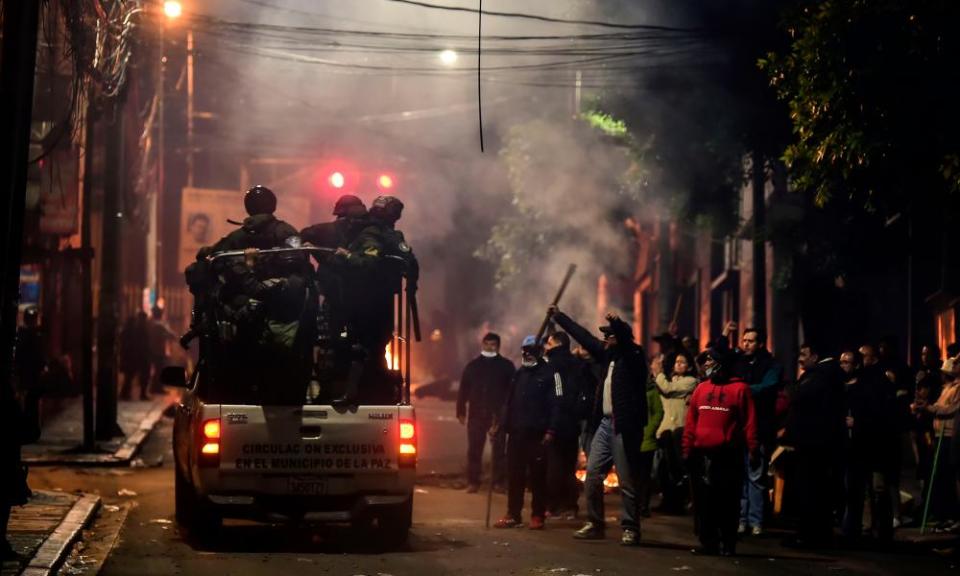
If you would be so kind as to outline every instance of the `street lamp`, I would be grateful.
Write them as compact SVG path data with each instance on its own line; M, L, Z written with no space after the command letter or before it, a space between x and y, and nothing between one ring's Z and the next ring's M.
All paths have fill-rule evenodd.
M439 57L442 63L447 66L453 66L456 62L458 58L458 55L456 51L449 49L447 49L440 52Z
M182 14L182 5L179 1L173 0L166 0L163 5L164 13L167 17L172 19L180 17Z

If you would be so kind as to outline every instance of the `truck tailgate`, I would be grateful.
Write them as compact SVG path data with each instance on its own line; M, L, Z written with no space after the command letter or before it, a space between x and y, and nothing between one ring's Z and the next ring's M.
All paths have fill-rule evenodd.
M397 406L360 407L353 411L339 412L328 406L273 406L223 405L221 412L222 434L220 452L220 472L231 475L282 476L301 475L310 476L327 475L358 477L366 475L390 474L398 471L398 458L401 408Z

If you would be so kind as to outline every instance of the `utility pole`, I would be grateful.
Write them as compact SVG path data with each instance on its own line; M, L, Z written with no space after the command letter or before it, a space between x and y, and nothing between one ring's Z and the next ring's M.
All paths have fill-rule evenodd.
M193 31L192 28L187 30L187 59L186 63L187 71L187 181L187 187L193 187L194 183L194 156L195 152L194 131L194 115L195 111L194 104L194 44Z
M92 265L93 253L90 234L93 189L93 161L95 142L96 117L97 113L94 103L95 92L92 82L87 97L87 108L85 122L84 167L82 193L81 248L82 254L81 283L82 288L81 321L81 386L83 398L83 450L91 453L95 448L93 356L93 318Z
M752 152L751 172L752 180L751 191L752 195L753 231L751 244L753 265L753 284L752 288L753 296L753 326L763 330L765 334L770 333L767 329L766 266L766 173L764 163L763 154L756 150Z
M2 60L0 64L0 177L0 192L2 199L0 206L0 267L0 323L2 330L0 342L0 386L8 386L12 367L19 299L19 279L23 238L23 223L27 177L40 4L40 0L2 1Z
M100 440L108 440L123 433L117 422L117 365L116 361L119 289L120 281L120 229L122 217L121 187L126 186L126 174L124 152L123 106L126 92L122 91L112 103L105 138L105 173L102 217L101 268L97 347L98 357L97 384L96 437Z

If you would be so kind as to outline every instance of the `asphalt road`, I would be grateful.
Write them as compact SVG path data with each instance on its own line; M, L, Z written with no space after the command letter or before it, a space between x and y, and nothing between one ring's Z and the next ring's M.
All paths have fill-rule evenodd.
M290 528L228 521L219 540L200 548L181 539L173 520L173 487L170 422L166 419L150 438L141 455L146 467L123 469L38 468L30 472L33 487L99 492L106 506L63 572L71 574L146 575L195 574L328 574L386 576L437 574L539 574L560 576L694 573L711 574L938 574L950 571L947 562L928 553L911 553L907 551L803 553L782 549L775 534L742 543L738 558L701 558L687 552L694 543L690 517L655 517L645 523L641 548L621 548L617 530L610 530L606 541L583 543L570 538L577 522L550 522L546 531L484 529L485 494L472 495L428 483L417 488L413 531L408 545L401 550L385 552L373 549L346 530ZM429 409L421 413L422 434L447 447L452 461L438 463L455 470L463 455L453 431L460 425L445 419L428 425ZM505 497L497 495L494 502L494 516L504 513ZM616 514L616 499L611 499L608 514Z

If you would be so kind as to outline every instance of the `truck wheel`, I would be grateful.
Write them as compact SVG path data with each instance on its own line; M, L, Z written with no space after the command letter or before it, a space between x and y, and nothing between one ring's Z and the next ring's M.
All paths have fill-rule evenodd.
M406 502L391 509L382 511L378 517L378 530L380 539L386 546L393 547L398 547L403 545L407 542L412 522L413 500L413 496L411 493Z
M184 526L189 525L189 517L192 509L191 505L193 498L193 491L187 482L183 477L178 464L175 463L174 471L175 479L175 519L179 525Z
M197 495L194 489L176 467L175 478L175 514L177 522L185 529L189 537L198 541L207 541L216 536L221 526L222 520L218 514L210 508L208 504L203 503Z

